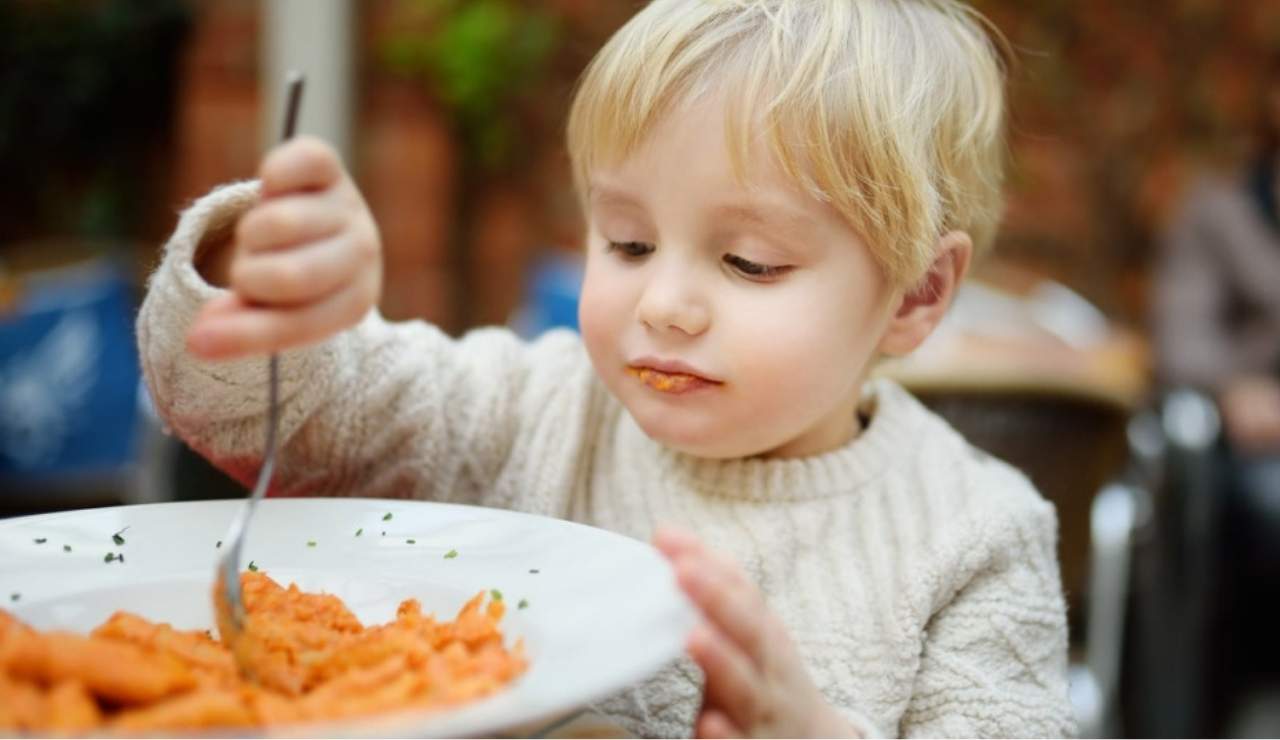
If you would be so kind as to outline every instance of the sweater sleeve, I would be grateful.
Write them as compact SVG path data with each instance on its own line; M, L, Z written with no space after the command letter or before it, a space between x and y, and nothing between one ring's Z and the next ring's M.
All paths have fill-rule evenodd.
M963 555L956 590L929 620L913 692L898 729L903 737L1062 737L1074 735L1075 723L1069 701L1066 664L1067 640L1065 609L1056 557L1056 518L1050 504L1039 499L1029 516L1000 517L983 541Z
M587 448L586 428L597 394L593 373L577 335L554 331L529 344L504 329L478 330L456 341L424 322L388 323L374 310L359 325L322 343L281 354L280 448L272 495L352 495L443 500L500 505L556 515L568 504L564 501L496 501L494 481L510 463L512 452L563 460ZM265 358L210 363L187 353L184 338L201 305L221 291L202 280L192 262L198 246L212 234L229 228L257 199L256 183L239 183L217 189L194 204L183 215L152 278L136 324L144 376L162 421L197 451L244 484L251 485L261 464L267 407L267 375Z

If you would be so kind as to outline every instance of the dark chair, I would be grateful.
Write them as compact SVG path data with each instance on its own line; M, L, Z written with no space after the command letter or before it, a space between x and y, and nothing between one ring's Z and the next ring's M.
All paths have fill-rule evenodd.
M1271 525L1255 511L1242 511L1232 480L1216 404L1202 394L1186 389L1170 391L1133 415L1126 426L1128 461L1123 471L1094 498L1091 515L1092 563L1090 567L1084 661L1073 669L1073 696L1082 721L1082 735L1148 737L1273 736L1280 732L1280 698L1274 634L1277 619L1259 594L1267 585L1264 574L1277 563L1259 556L1256 533Z
M1130 478L1149 493L1149 512L1134 529L1132 588L1122 683L1122 728L1125 734L1144 736L1275 736L1280 734L1280 647L1276 635L1276 604L1280 602L1280 513L1271 502L1280 499L1280 490L1262 491L1240 486L1231 452L1223 440L1217 407L1211 399L1195 391L1182 389L1169 392L1144 416L1152 451L1146 464L1135 465Z

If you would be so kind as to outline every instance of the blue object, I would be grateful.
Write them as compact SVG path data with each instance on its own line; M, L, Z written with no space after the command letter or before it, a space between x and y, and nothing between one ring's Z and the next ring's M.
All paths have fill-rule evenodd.
M578 304L584 269L583 259L580 255L561 251L547 252L536 261L528 276L525 289L526 299L510 322L515 331L528 339L554 328L566 328L578 331Z
M122 270L104 260L24 277L16 311L0 315L0 485L7 489L112 477L135 462L140 374L132 323L133 307L131 287Z

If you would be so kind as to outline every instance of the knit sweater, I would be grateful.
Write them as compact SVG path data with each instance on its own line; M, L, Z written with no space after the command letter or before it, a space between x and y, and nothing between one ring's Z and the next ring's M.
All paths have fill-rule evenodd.
M272 495L373 496L480 504L570 519L646 540L659 523L679 523L739 562L786 625L816 685L863 734L915 736L1064 736L1074 731L1067 693L1065 612L1056 557L1056 513L1020 472L974 448L895 383L875 380L863 390L866 430L841 448L807 458L706 460L673 451L647 437L595 375L578 335L556 330L528 343L502 329L480 329L455 340L424 322L391 323L372 311L359 325L318 345L282 354L280 450ZM160 416L193 448L248 485L260 466L266 401L261 359L206 364L184 351L184 336L202 303L219 293L194 270L193 254L207 234L226 229L258 196L254 183L218 188L185 211L150 282L137 324L144 373ZM600 704L597 709L640 736L688 736L699 705L701 677L693 663L682 658L651 679Z

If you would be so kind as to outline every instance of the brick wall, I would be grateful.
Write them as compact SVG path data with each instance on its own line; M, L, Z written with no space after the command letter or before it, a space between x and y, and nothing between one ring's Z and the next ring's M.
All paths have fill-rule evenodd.
M1027 266L1068 283L1116 315L1139 323L1146 303L1146 277L1162 225L1176 206L1184 183L1205 166L1231 163L1254 114L1256 77L1263 57L1280 46L1280 3L1258 0L1115 3L1108 0L981 0L977 3L1014 42L1021 59L1010 86L1014 119L1008 212L998 249L1006 262ZM421 85L393 77L378 60L379 43L412 17L401 0L363 0L359 5L356 142L351 167L383 231L387 265L383 310L394 318L422 317L455 331L471 325L503 321L518 301L523 272L537 249L577 247L579 222L572 199L556 115L526 141L522 173L464 182L460 175L459 148L448 119ZM218 183L253 174L260 154L257 71L259 8L254 0L205 0L185 59L173 180L175 205ZM564 111L574 77L593 51L635 8L632 0L556 0L545 5L556 9L567 32L544 96L547 111Z

